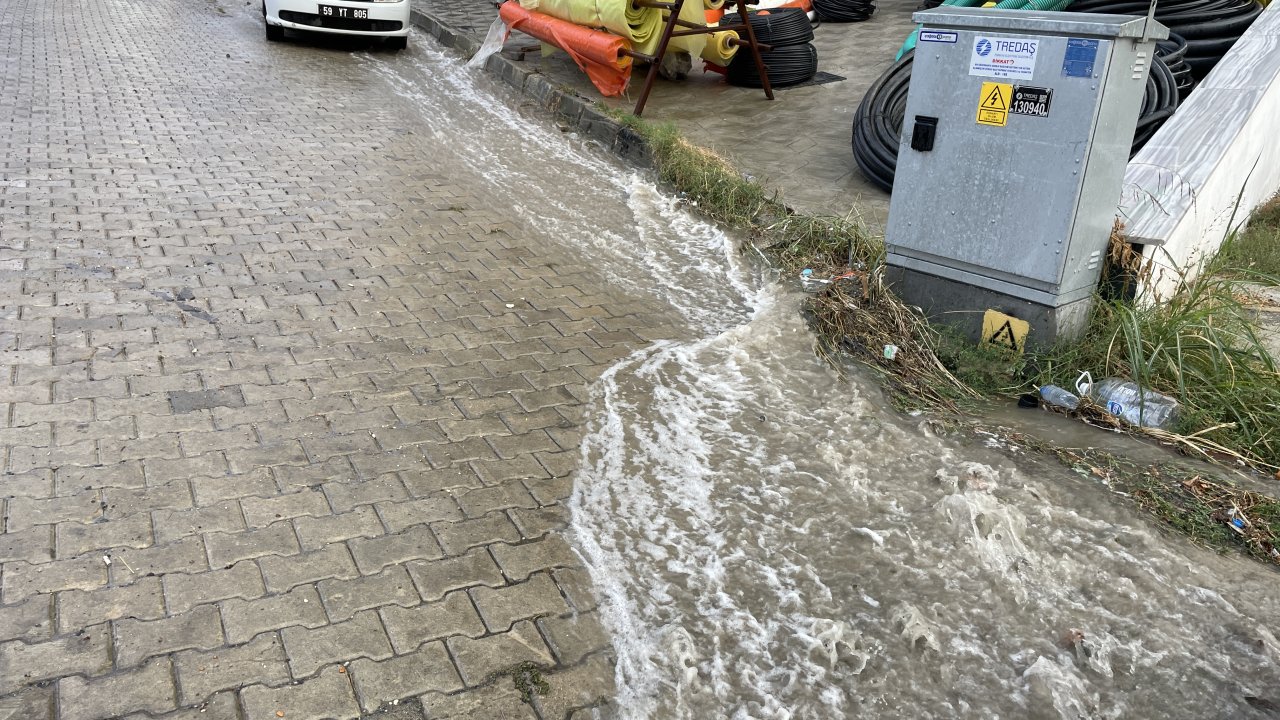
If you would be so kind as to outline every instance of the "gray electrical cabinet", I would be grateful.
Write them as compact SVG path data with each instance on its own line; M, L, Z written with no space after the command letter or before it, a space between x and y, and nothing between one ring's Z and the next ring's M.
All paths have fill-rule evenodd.
M1084 326L1114 221L1155 42L1168 36L1167 29L1150 19L1125 16L945 7L914 14L920 26L886 232L890 281L903 298L934 316L972 325L984 309L995 309L1031 323L1033 343L1043 344L1078 333Z

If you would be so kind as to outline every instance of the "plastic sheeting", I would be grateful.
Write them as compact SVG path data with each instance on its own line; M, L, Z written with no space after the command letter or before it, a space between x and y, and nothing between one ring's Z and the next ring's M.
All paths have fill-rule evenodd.
M704 60L715 65L726 67L740 49L737 43L739 33L732 31L721 31L712 34L701 55Z
M630 49L629 41L617 35L592 29L542 13L525 9L518 2L505 2L500 8L500 16L509 28L518 30L565 51L588 76L596 88L605 96L620 96L625 89L630 78L632 67L632 57L620 53Z
M661 38L662 24L662 11L654 8L637 8L628 0L519 0L521 7L527 10L535 11L558 19L589 28L602 28L629 41L632 47L639 52L650 54L655 51Z

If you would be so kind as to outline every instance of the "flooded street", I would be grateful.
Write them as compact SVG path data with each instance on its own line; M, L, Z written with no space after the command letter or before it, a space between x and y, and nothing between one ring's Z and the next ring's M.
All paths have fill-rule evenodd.
M732 239L686 213L646 179L539 121L510 110L503 91L420 43L412 62L377 63L377 71L441 123L470 128L470 141L452 150L504 193L524 225L630 289L668 300L685 320L686 332L621 359L595 386L572 506L572 537L591 569L617 655L618 713L625 718L1033 717L1038 718L1155 718L1274 717L1280 704L1280 607L1274 572L1241 558L1218 556L1159 530L1104 489L1049 462L934 436L926 422L894 412L866 373L843 379L814 357L798 309L801 296L745 260ZM446 109L431 99L442 82L458 103Z
M209 0L0 0L0 365L0 435L0 719L418 720L826 720L836 718L1274 718L1280 715L1280 603L1276 571L1237 556L1219 556L1160 529L1096 482L1010 447L939 435L930 420L894 411L869 372L838 373L815 357L794 284L667 192L416 31L405 53L349 41L264 37L260 4Z

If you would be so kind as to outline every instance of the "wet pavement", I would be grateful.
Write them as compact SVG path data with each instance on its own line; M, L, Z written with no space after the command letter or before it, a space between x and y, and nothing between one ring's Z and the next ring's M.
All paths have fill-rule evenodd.
M840 376L813 356L796 294L638 173L526 109L507 89L416 33L406 53L305 37L268 45L254 7L226 2L0 0L0 242L5 474L0 477L0 717L29 718L627 718L1034 717L1267 717L1280 704L1275 571L1241 557L1216 555L1160 530L1097 484L1007 446L965 444L891 408L870 375Z
M618 358L667 334L682 316L649 288L610 278L562 242L565 231L539 222L536 201L490 177L491 136L517 136L515 115L487 111L439 83L447 74L471 93L471 76L421 36L399 57L370 46L302 38L269 45L256 7L226 1L2 0L0 14L0 331L4 523L0 546L0 718L348 718L399 701L433 717L561 717L609 697L612 677L588 579L562 535L588 385ZM541 668L552 692L526 705L508 670L525 661ZM429 94L418 102L388 72L403 72ZM626 201L614 194L595 204L631 216ZM555 148L564 140L534 122L534 134Z

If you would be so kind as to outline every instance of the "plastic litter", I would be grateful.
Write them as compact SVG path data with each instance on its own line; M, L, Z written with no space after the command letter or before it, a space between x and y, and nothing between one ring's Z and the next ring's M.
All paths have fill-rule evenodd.
M1175 399L1161 393L1143 388L1133 381L1115 377L1109 377L1095 383L1089 372L1083 372L1075 385L1081 395L1087 395L1109 413L1131 424L1149 428L1165 429L1175 421L1179 405Z
M883 358L891 361L895 359L899 349L896 345L890 344L885 344L883 351Z
M811 293L817 292L830 284L830 280L815 277L811 268L804 268L800 274L801 284L804 291Z
M1053 385L1045 385L1040 388L1040 395L1047 404L1073 411L1079 406L1080 398L1068 391L1060 387Z

